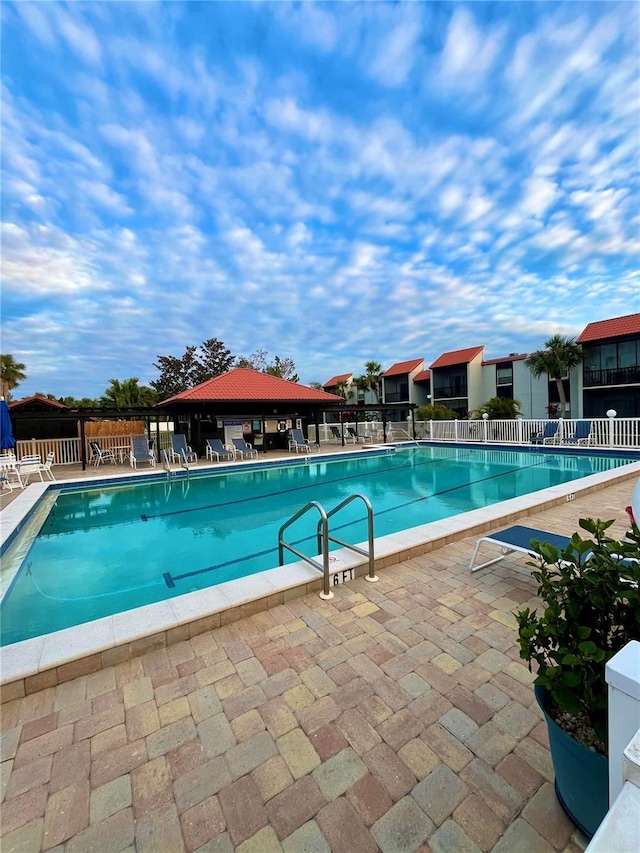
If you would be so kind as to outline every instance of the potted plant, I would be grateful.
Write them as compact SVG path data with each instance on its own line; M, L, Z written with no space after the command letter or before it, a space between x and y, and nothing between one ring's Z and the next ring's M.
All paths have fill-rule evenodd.
M543 607L540 611L527 608L516 613L521 658L528 661L530 671L536 663L535 695L547 721L556 792L560 803L573 822L590 838L608 810L607 705L606 662L630 640L640 638L640 533L635 525L623 541L616 541L606 534L613 521L581 519L578 524L591 538L575 533L564 551L560 552L549 543L531 542L537 557L531 564Z

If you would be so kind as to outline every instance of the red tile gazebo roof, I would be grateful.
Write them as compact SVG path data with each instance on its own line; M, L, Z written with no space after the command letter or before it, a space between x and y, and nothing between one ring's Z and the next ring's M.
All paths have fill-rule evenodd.
M344 403L344 398L248 368L236 368L217 376L163 401L160 405L177 402L262 402L280 401L325 404Z

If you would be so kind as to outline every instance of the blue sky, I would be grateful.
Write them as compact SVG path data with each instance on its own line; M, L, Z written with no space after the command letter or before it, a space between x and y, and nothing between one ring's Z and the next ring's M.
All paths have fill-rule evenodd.
M325 381L338 372L360 373L369 358L383 364L423 356L428 364L444 351L484 344L486 358L535 350L552 333L577 335L588 322L640 311L638 166L640 151L638 3L231 3L6 2L2 3L2 200L3 212L2 350L27 365L28 378L15 392L99 397L111 378L157 379L156 356L183 354L185 347L216 336L237 356L260 349L294 359L302 382Z

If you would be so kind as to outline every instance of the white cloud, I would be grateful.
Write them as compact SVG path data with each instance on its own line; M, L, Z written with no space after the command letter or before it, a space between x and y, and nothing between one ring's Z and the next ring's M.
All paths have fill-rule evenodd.
M404 84L414 64L421 29L419 20L406 20L394 27L388 35L381 39L377 47L376 54L369 67L369 72L374 79L389 87L398 87Z
M521 208L524 213L532 215L536 217L543 217L554 202L558 194L558 189L556 184L552 181L543 177L532 177L524 182L524 195L521 204Z

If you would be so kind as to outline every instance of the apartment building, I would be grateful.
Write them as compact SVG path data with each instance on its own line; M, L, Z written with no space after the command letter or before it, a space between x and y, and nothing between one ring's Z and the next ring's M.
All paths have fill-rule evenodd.
M601 417L611 408L621 417L640 417L640 313L630 315L588 324L577 340L585 350L585 358L580 377L579 391L582 399L584 416Z
M390 415L390 420L406 420L410 412L410 403L418 406L427 405L430 393L430 371L424 369L424 359L420 358L396 363L382 374L382 398L385 403L407 403L407 409L394 412Z
M431 403L448 407L460 418L465 418L489 399L495 396L519 400L522 418L574 417L603 417L607 410L614 409L620 417L640 417L640 313L588 324L577 339L585 351L585 362L563 378L567 409L561 413L557 383L545 377L535 378L526 365L527 353L511 353L507 356L485 360L483 345L443 353L426 369L422 357L392 364L382 375L382 403L407 403L407 410L394 413L395 420L405 419L409 414L411 403L421 406ZM336 385L342 381L353 380L352 373L331 378L323 387L325 391L336 393Z

